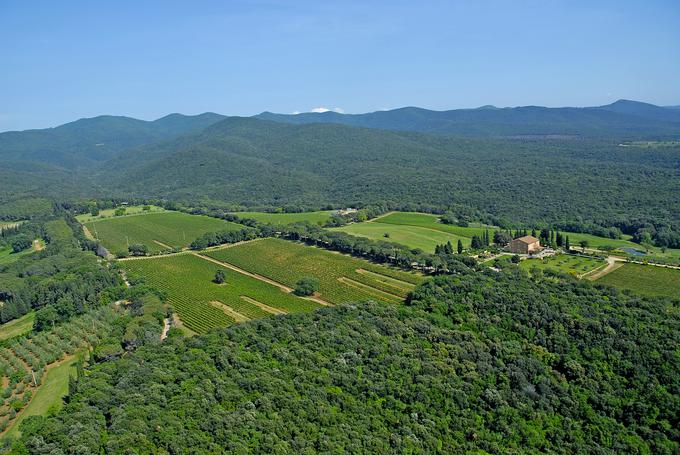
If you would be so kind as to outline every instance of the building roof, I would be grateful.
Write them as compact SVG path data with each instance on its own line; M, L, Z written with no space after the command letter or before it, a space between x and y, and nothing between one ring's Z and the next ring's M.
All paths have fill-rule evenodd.
M516 240L526 244L531 244L535 243L539 241L540 240L532 236L528 235L529 236L525 236L515 239Z

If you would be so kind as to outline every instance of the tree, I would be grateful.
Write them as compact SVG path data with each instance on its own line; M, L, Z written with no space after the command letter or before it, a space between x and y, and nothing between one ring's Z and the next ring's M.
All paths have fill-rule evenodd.
M317 278L313 277L304 277L298 281L295 288L294 293L299 296L308 296L312 295L319 290L320 282Z
M457 252L458 254L462 254L463 252L463 245L461 239L458 239L457 246Z
M494 234L493 240L496 245L500 246L504 246L508 244L512 239L511 235L505 232L500 231L496 231Z
M226 277L226 275L223 269L218 269L215 274L213 281L213 282L217 284L221 284L225 283Z
M90 208L90 215L94 217L99 216L100 212L99 208L95 205Z
M583 253L585 253L585 249L589 246L589 241L584 239L579 242L579 244L581 248Z
M148 254L148 249L147 245L141 244L133 244L128 247L128 250L132 256L144 256Z
M31 241L28 237L22 235L22 236L18 237L13 241L12 242L12 249L14 253L17 253L27 249L31 247L32 243Z
M444 252L447 254L453 254L453 247L451 242L449 241L448 240L444 248Z
M125 214L126 212L126 208L124 207L119 207L121 208L117 208L114 213L115 216L121 216Z
M471 244L471 248L474 249L480 249L483 247L483 243L479 236L475 235L472 237Z
M390 234L389 232L385 232L383 235L384 238L390 238Z
M518 264L520 261L520 257L517 255L513 255L511 258L511 262L515 264Z
M570 240L568 234L565 239L565 248L568 253L570 250Z

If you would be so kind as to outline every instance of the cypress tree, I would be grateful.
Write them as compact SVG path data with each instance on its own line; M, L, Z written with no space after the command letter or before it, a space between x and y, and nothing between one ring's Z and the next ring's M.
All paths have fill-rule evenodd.
M565 247L567 252L570 251L570 240L568 234L566 237L566 242Z
M458 254L462 254L463 250L463 245L461 240L459 239L458 238L457 246L457 250Z

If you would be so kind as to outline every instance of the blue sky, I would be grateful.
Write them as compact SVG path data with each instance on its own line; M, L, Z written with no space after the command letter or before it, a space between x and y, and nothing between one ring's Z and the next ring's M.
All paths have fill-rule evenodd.
M323 107L354 113L413 105L440 110L493 104L499 106L531 105L568 106L602 105L623 97L660 104L680 104L680 1L561 1L539 0L401 1L129 1L100 2L0 0L0 131L53 126L83 117L111 114L153 119L172 112L192 114L209 111L230 115L252 115L265 110L288 113Z

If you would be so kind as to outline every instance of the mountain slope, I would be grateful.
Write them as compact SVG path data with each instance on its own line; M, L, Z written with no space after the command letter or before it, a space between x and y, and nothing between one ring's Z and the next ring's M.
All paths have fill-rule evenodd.
M173 114L151 122L126 117L112 116L102 116L78 120L55 128L0 133L0 162L16 161L49 164L70 169L88 166L111 158L121 151L131 148L173 138L185 133L201 129L224 118L218 114L207 113L196 116L188 116Z
M468 136L536 136L563 135L593 137L646 138L662 135L680 136L680 113L675 110L633 101L621 100L606 106L582 108L551 108L532 106L499 109L488 105L477 109L464 109L444 111L435 111L413 107L362 114L342 114L331 112L289 115L266 112L259 114L256 118L297 124L316 123L336 123L373 128Z

